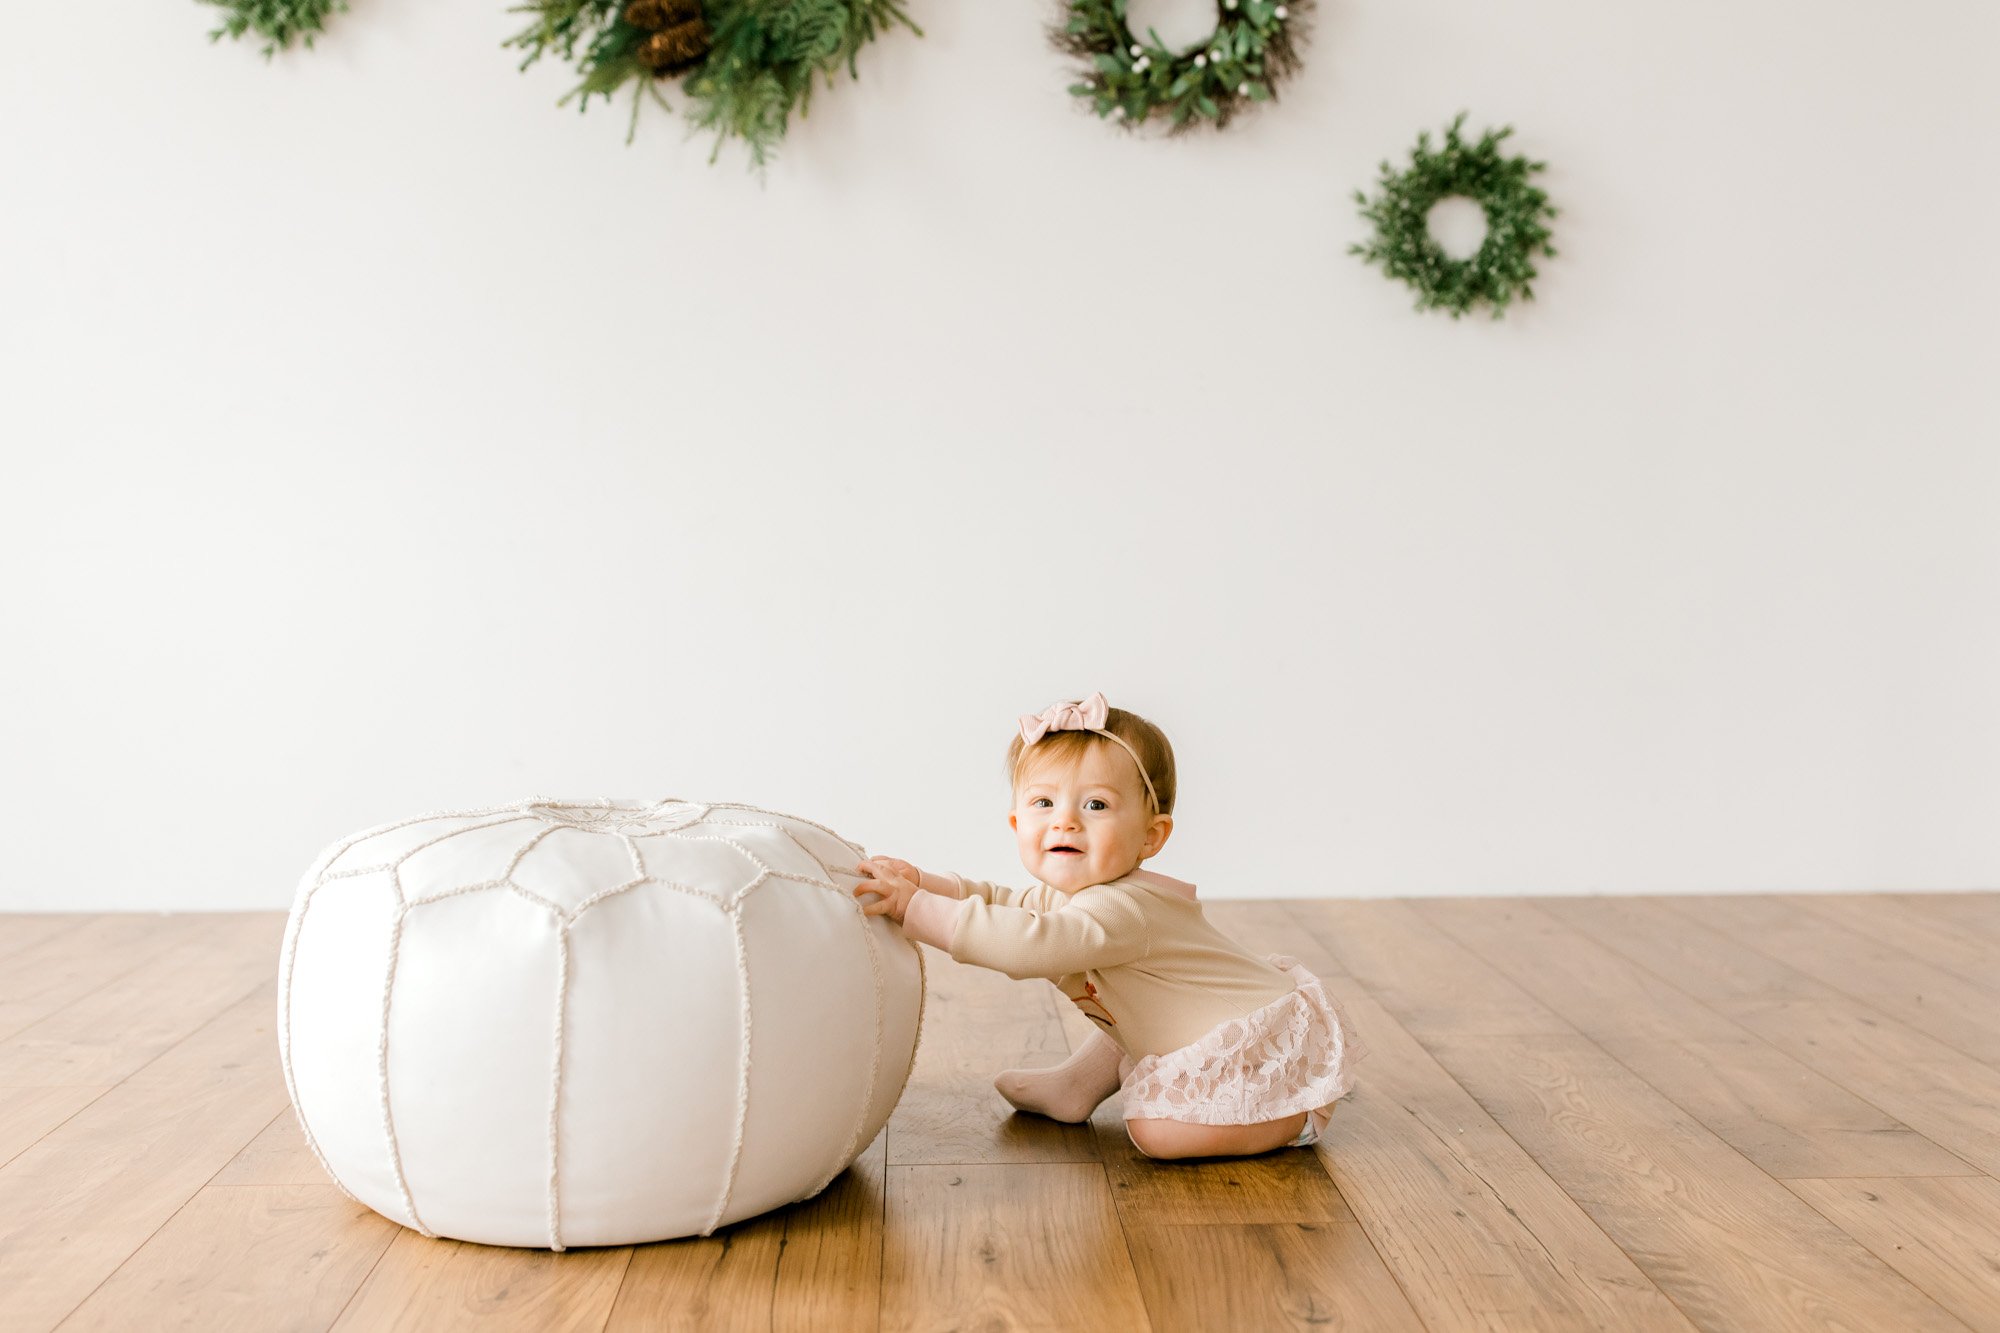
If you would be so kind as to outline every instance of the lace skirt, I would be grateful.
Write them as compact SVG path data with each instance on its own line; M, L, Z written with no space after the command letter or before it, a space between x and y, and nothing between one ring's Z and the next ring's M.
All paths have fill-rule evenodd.
M1203 1124L1257 1124L1327 1107L1352 1088L1351 1062L1360 1054L1351 1029L1318 978L1292 957L1273 954L1268 960L1294 977L1295 990L1241 1018L1222 1022L1191 1044L1160 1056L1146 1055L1135 1062L1122 1085L1124 1119L1158 1118ZM1325 1117L1309 1117L1307 1130L1315 1130Z

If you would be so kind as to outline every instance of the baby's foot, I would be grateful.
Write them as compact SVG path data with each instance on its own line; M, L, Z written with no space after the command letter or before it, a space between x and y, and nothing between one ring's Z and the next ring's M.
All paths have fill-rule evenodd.
M1100 1103L1122 1085L1123 1049L1103 1032L1097 1032L1067 1061L1053 1068L1005 1070L994 1079L994 1086L1012 1106L1070 1124L1087 1121Z

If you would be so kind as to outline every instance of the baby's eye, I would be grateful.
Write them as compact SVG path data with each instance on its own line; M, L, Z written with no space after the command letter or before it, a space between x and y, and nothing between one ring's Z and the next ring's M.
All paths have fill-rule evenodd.
M1093 798L1086 802L1086 809L1103 809L1108 808L1107 803L1100 798Z
M1040 798L1033 798L1030 803L1031 808L1051 804L1048 798L1044 797Z

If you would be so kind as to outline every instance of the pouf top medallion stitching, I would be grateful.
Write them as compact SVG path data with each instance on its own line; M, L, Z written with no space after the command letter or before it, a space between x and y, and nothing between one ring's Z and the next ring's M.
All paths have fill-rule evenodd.
M673 832L701 822L709 812L709 806L676 798L668 798L650 804L618 803L607 801L567 801L548 798L538 798L522 802L519 807L524 813L549 823L591 832L639 835Z

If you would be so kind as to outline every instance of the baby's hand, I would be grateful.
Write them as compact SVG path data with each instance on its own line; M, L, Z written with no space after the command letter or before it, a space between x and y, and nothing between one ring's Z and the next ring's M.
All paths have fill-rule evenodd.
M903 921L908 904L920 887L923 872L909 863L893 857L872 857L861 860L855 867L855 873L863 877L863 882L853 890L857 897L864 894L875 895L878 901L863 903L864 915L889 915L900 925Z

